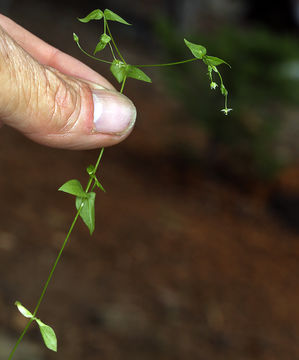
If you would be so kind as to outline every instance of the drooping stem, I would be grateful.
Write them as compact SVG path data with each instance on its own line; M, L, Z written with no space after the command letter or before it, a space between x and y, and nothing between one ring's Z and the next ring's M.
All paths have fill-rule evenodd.
M219 71L217 71L218 77L219 75L221 89L223 88L225 89L225 93L223 94L225 98L225 108L223 109L227 109L227 104L228 92L224 85L222 77Z
M22 333L18 339L11 352L7 360L11 360L15 352L24 336L27 332L31 324L34 320L47 290L50 282L54 274L56 268L64 250L66 246L70 236L77 221L82 207L80 207L77 211L67 234L65 238L62 246L52 267L50 273L44 286L41 294L39 298L36 306L33 312L33 316L28 322ZM100 163L104 150L104 148L102 148L99 155L96 163L94 167L94 173L96 173ZM88 193L89 190L92 184L93 178L90 177L84 193Z
M172 66L187 63L192 62L200 59L196 58L192 58L190 59L184 60L176 62L167 63L159 64L149 64L133 65L139 68L144 67L157 67Z
M105 60L101 59L90 54L84 50L81 46L79 42L77 42L77 45L80 50L87 56L93 59L94 60L95 60L108 64L110 64L111 66L112 62Z

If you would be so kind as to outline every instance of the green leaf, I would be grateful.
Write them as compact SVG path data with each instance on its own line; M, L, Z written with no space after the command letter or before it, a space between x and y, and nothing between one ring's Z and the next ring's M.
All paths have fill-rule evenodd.
M106 34L102 34L100 38L100 40L97 45L94 51L94 55L98 52L104 49L109 42L111 41L111 37Z
M137 67L130 65L124 64L122 61L118 60L114 60L110 68L110 69L112 73L119 83L123 81L126 76L132 78L143 81L147 82L151 82L151 80L142 70Z
M105 8L104 15L106 19L107 20L116 21L123 24L127 25L131 25L118 15L111 11L112 10L106 9Z
M79 38L74 32L73 34L73 38L76 43L80 42L79 41Z
M79 21L85 23L86 23L92 20L101 20L103 18L104 14L101 10L97 9L87 15L86 17L82 18L78 18Z
M83 189L79 181L75 179L68 181L59 188L58 190L73 195L84 198L88 197L87 196L87 195Z
M77 197L76 200L76 207L78 211L80 207L81 208L80 215L82 219L88 228L90 232L91 236L95 228L95 198L96 194L94 192L90 192L86 194L88 198L83 198Z
M143 81L151 83L152 82L150 78L140 69L137 67L130 65L128 65L127 68L127 75L128 77Z
M16 301L15 304L22 315L27 318L32 318L33 316L33 314L28 310L18 301Z
M101 190L106 193L106 191L102 185L98 180L96 177L94 179L97 187Z
M189 40L184 39L184 41L186 45L190 50L195 57L199 59L201 59L205 56L207 51L206 48L200 45L195 44L188 41Z
M228 63L221 59L217 57L211 56L204 56L203 60L206 65L215 66L222 65L220 64L225 64L231 68L231 67Z
M118 60L114 60L111 66L110 65L110 69L112 73L119 83L121 83L124 79L126 75L127 71L127 65L122 62L123 61Z
M37 319L36 320L36 321L39 327L42 337L47 348L55 352L57 352L57 339L54 330L49 326L43 323L41 320Z

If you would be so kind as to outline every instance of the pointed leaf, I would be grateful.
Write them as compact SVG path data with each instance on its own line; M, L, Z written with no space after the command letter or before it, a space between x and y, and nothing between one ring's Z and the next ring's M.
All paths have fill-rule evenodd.
M106 34L102 34L100 40L97 45L94 51L94 55L98 52L104 49L109 42L111 41L111 37Z
M95 228L95 198L96 194L94 192L90 192L88 193L87 194L87 198L83 198L77 197L76 200L76 207L78 211L81 206L80 216L88 228L90 232L91 236Z
M228 63L221 59L217 57L211 56L205 56L203 59L204 63L207 65L213 66L217 66L221 64L225 64L231 68L231 67Z
M33 316L33 314L28 310L18 301L16 301L15 304L17 307L19 311L24 317L28 318L32 318Z
M94 178L96 184L99 189L106 193L106 191L102 185L95 176L95 180Z
M105 8L104 15L106 19L107 20L116 21L123 24L127 25L131 25L118 15L111 11L112 10L106 9Z
M151 83L152 82L150 78L140 69L137 67L130 65L127 68L127 75L128 77L143 81Z
M184 39L184 41L186 45L190 50L195 57L199 59L201 59L205 56L207 51L206 48L200 45L195 44L188 41L189 40Z
M59 188L58 191L62 191L69 194L85 198L87 197L87 195L83 189L82 186L78 180L74 179L68 181Z
M119 83L121 83L124 79L126 75L127 70L126 69L127 65L122 62L118 60L114 60L111 66L110 65L110 69L112 73Z
M96 9L87 15L86 17L82 18L78 18L79 21L85 23L86 23L92 20L100 20L102 19L104 15L102 11L98 9Z
M41 320L37 319L36 320L36 321L39 327L42 337L47 348L55 352L57 352L57 340L56 335L53 329L49 326L43 323Z

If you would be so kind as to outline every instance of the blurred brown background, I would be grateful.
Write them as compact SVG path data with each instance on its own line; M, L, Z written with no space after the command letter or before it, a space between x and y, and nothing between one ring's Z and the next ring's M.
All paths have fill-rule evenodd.
M153 63L187 58L190 54L181 42L184 37L207 46L209 54L225 58L232 66L232 70L223 68L224 80L230 92L229 102L234 111L227 118L220 113L224 99L210 91L205 67L197 64L147 72L154 81L153 85L129 81L125 93L137 104L138 116L135 132L123 144L106 150L99 176L108 194L97 194L95 235L91 238L82 223L78 225L59 265L39 314L41 319L55 328L59 343L58 355L44 349L37 329L31 329L15 356L15 360L85 359L120 360L185 359L276 360L299 359L299 313L299 165L298 161L299 109L299 6L297 1L185 0L126 1L0 0L0 10L34 33L58 48L81 59L115 83L105 67L84 57L72 42L72 32L76 32L87 49L93 49L101 30L99 23L80 24L76 19L96 8L110 8L135 26L129 28L114 23L112 29L126 59L134 63ZM32 310L74 214L72 198L56 191L67 179L76 178L86 182L85 167L96 160L97 151L73 152L40 147L9 128L1 128L0 137L0 359L4 359L26 322L19 316L13 304L16 299Z

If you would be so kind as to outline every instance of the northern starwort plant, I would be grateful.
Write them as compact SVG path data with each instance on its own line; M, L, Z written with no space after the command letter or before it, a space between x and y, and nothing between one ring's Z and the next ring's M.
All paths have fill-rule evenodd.
M114 21L127 25L131 25L121 17L110 10L107 9L103 11L96 9L85 17L77 19L83 23L87 23L92 20L103 21L103 32L92 54L85 51L81 46L79 42L79 37L74 33L73 38L80 50L88 56L96 60L110 65L110 71L116 79L121 85L119 93L123 93L127 78L131 78L146 82L151 83L151 78L140 68L153 67L161 67L178 65L200 60L207 66L210 88L215 90L218 86L224 98L224 107L221 111L226 115L232 110L227 104L228 92L225 86L221 75L218 69L218 65L225 64L230 66L227 62L217 57L207 55L207 51L204 46L196 44L184 39L185 44L192 53L193 57L186 60L159 64L152 64L134 65L127 63L116 44L110 29L109 22ZM62 254L77 221L80 216L88 228L91 236L95 228L95 201L96 195L95 190L98 189L105 191L96 175L105 148L102 148L95 165L89 165L86 170L89 177L88 183L84 189L79 181L75 179L70 180L60 187L58 190L75 196L75 201L76 213L56 259L53 265L33 313L28 310L17 300L15 304L20 312L24 317L29 319L27 324L12 350L7 360L12 359L15 352L24 336L27 332L31 324L35 322L38 326L47 349L57 352L57 339L54 330L39 319L36 316ZM95 56L104 49L109 47L112 57L112 62ZM213 74L218 78L219 83L214 79Z

